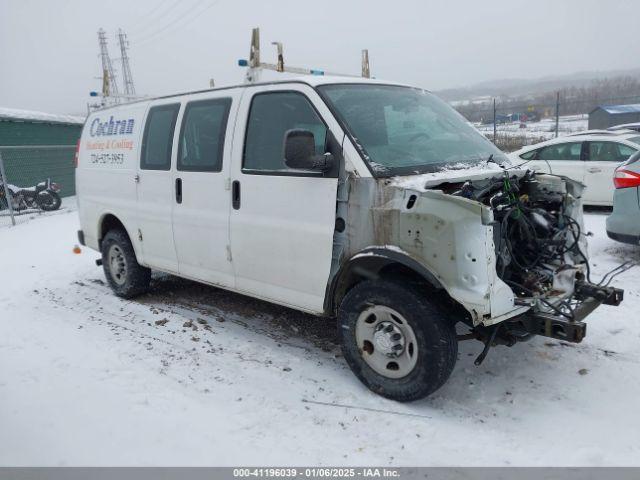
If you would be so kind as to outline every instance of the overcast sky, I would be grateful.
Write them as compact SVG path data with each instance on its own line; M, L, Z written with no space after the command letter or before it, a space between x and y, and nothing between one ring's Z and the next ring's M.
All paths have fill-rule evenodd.
M369 48L372 74L379 78L401 81L433 90L463 86L486 80L548 76L588 70L608 70L640 67L638 2L631 0L505 0L391 1L319 0L313 1L197 0L0 0L0 106L60 113L84 113L90 90L100 90L97 30L102 27L107 31L111 58L120 57L115 37L118 27L129 33L131 69L138 93L155 95L207 88L212 76L217 85L241 83L245 70L237 66L237 58L247 58L251 27L260 26L264 61L275 61L275 49L269 42L276 40L284 42L286 63L359 74L361 49Z

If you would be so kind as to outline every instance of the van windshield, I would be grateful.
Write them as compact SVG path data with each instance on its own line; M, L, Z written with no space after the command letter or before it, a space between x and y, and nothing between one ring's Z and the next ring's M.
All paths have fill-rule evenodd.
M509 162L502 152L472 126L455 110L431 93L410 87L360 84L337 84L316 87L352 137L358 149L376 177L434 172L447 168L463 168L486 161L491 158L498 164Z

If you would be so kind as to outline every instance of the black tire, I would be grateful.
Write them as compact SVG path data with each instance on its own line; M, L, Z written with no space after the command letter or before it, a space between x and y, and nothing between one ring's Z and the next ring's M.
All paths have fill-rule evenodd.
M54 211L59 209L61 205L61 199L57 192L51 191L46 191L38 195L36 199L39 206L43 211Z
M150 283L151 273L150 269L140 265L137 261L133 247L125 231L118 229L108 230L103 239L101 248L103 268L107 280L110 286L116 295L123 298L131 298L139 295L147 291ZM117 255L122 260L116 265L118 271L113 270L111 255ZM124 269L120 268L124 262Z
M341 339L343 355L353 372L370 390L387 398L402 402L414 401L425 397L440 388L449 377L456 363L458 346L454 324L436 306L425 299L424 295L413 289L388 281L365 281L358 284L349 291L341 303L338 313L338 335ZM402 378L390 378L375 371L364 359L364 355L369 355L357 344L356 327L359 317L365 310L370 311L375 305L394 310L409 324L417 344L417 352L414 367ZM365 350L373 344L369 343Z

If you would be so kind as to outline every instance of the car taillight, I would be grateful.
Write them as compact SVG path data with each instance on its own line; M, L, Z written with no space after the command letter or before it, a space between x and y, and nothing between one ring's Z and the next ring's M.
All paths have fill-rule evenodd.
M79 157L80 143L80 138L77 142L74 159L74 167L77 168L78 166Z
M640 187L640 173L635 172L623 169L619 169L615 171L614 178L614 184L616 189L626 188L633 187Z

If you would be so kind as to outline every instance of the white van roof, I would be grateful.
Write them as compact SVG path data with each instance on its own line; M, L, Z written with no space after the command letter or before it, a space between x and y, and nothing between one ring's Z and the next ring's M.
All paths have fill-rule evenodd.
M302 75L279 80L239 84L178 93L145 98L125 103L114 105L108 105L95 111L102 111L136 103L145 102L161 99L171 98L201 93L219 91L231 89L245 88L254 86L295 83L303 83L313 87L330 84L372 84L411 87L410 85L389 81L359 77L328 76L322 75Z

